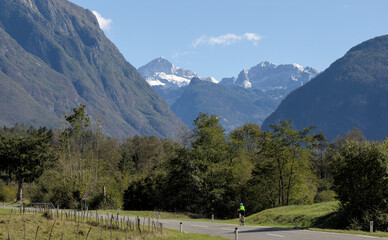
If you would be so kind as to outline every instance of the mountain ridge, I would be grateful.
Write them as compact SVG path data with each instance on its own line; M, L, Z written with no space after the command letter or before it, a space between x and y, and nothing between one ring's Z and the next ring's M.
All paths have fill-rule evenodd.
M348 51L345 55L334 62L328 68L307 84L291 93L284 99L275 112L270 115L264 122L264 126L285 119L294 121L295 125L299 129L313 125L326 134L328 139L332 140L339 135L344 135L349 131L355 127L361 129L367 138L373 140L383 140L388 134L388 111L384 110L388 108L388 35L384 35L366 41L355 46Z
M70 112L72 108L77 107L74 103L81 103L86 104L88 113L93 119L103 118L103 130L105 134L121 138L131 135L154 135L160 137L176 137L179 131L184 125L171 111L163 100L146 82L132 65L126 61L115 45L108 39L100 28L97 19L91 11L82 8L66 0L13 0L5 0L0 2L0 26L20 47L20 52L24 51L39 59L38 64L47 66L51 71L35 73L38 77L31 80L38 85L42 83L39 78L55 82L61 80L76 90L70 94L72 101L59 112L54 109L46 108L45 113L53 118L60 119L63 112ZM31 89L25 86L24 90L35 99L39 96L33 93ZM55 101L55 96L47 96L46 102ZM3 54L1 62L6 62L8 57ZM27 59L26 65L32 65L34 61ZM3 75L12 76L12 70ZM1 106L5 109L6 102ZM27 120L27 124L33 123ZM11 124L11 122L2 120Z
M168 103L175 114L182 119L186 125L191 126L197 115L201 112L219 115L222 126L228 131L240 126L247 122L252 122L260 125L268 115L274 111L282 99L291 91L298 86L308 81L319 72L311 67L304 68L296 64L278 65L264 61L255 66L250 69L246 69L240 72L239 77L224 78L218 83L212 79L198 78L197 74L190 70L182 69L195 77L191 79L181 74L175 77L178 79L185 77L179 84L175 84L172 80L175 69L181 69L175 66L164 58L156 58L145 65L139 68L139 71L147 81ZM267 81L266 87L259 88L260 77ZM242 79L241 74L246 74L246 79L250 86L245 86ZM280 88L279 85L269 86L271 81L285 83ZM201 79L206 81L210 83L201 83ZM298 77L303 75L302 82ZM274 73L276 77L269 75Z

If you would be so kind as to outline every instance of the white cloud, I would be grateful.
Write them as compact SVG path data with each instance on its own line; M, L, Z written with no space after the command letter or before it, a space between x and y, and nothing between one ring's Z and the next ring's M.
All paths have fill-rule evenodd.
M241 40L242 40L242 37L237 35L228 33L228 34L223 35L215 37L212 37L208 39L208 43L212 46L217 45L229 45Z
M201 37L197 39L194 41L193 40L193 44L192 44L195 49L198 45L201 45L205 43L206 43L207 39L206 41L206 36L201 36Z
M245 40L249 41L253 43L253 45L257 45L257 42L263 38L259 35L255 33L246 33L242 35L238 35L229 33L228 34L222 35L216 37L212 37L202 36L199 38L193 41L192 46L195 48L200 45L208 45L212 46L217 45L223 45L225 46L233 44L239 41Z
M111 19L102 17L101 14L96 11L92 11L94 15L95 15L97 19L101 29L105 31L110 29L110 27L113 22Z

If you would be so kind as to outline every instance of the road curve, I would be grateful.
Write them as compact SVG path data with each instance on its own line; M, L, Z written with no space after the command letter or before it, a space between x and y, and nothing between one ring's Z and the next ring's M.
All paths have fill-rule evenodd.
M182 222L182 226L183 232L203 234L213 236L217 236L228 239L235 239L235 228L238 227L238 240L326 240L330 239L337 240L369 240L373 239L378 240L387 240L387 238L368 236L347 234L331 233L303 230L255 226L239 226L230 224L210 223L186 221L166 220L161 219L160 222L162 222L164 227L173 230L180 230L180 222Z

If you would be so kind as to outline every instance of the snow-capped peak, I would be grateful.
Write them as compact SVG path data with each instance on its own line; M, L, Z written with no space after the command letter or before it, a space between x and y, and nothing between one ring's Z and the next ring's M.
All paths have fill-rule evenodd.
M235 85L248 89L250 88L264 90L264 91L272 89L294 89L302 85L310 80L320 72L310 67L305 68L298 64L288 64L278 65L271 63L267 61L264 61L249 69L245 69L241 71L236 81L235 80Z
M138 69L139 72L148 83L152 86L162 86L170 88L179 88L185 86L189 84L192 78L197 77L205 81L209 81L215 83L219 83L216 79L212 77L200 77L194 72L185 69L180 67L176 67L165 58L164 57L160 57L155 59L143 66Z
M268 61L264 61L260 62L257 66L266 67L271 67L276 68L277 66L277 65Z
M305 70L301 65L294 63L292 65L297 68L301 71L304 71Z

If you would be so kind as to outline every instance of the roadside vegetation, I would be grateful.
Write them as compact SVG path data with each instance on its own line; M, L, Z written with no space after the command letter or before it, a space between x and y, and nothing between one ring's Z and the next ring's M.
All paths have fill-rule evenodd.
M195 121L193 131L182 130L179 140L159 139L153 136L135 136L120 140L104 136L101 127L101 120L91 120L86 113L86 106L82 105L66 116L67 128L60 130L42 128L37 129L23 125L0 128L0 201L6 202L41 203L52 203L55 207L84 210L86 205L89 210L107 211L130 210L135 215L162 213L191 213L186 215L165 214L172 218L210 219L213 214L217 220L236 221L238 204L244 202L249 221L260 224L293 225L294 219L298 216L299 226L340 229L369 230L369 222L374 220L377 230L388 231L388 141L368 143L360 130L355 128L345 136L340 136L331 143L327 142L325 136L313 127L295 130L291 121L281 121L264 131L256 124L248 123L228 133L221 127L217 116L200 113ZM271 220L269 208L280 212L275 221ZM329 215L319 217L320 208L327 208ZM310 207L313 214L308 214Z
M177 239L200 240L211 240L224 239L217 237L212 237L199 234L190 234L188 233L182 234L177 231L172 231L167 229L163 229L163 233L152 230L153 231L148 231L146 226L141 233L132 229L127 229L122 227L119 229L115 227L111 229L90 219L83 222L67 221L62 218L50 217L49 214L41 213L27 214L23 215L16 211L12 211L9 209L0 209L0 239L62 239L66 240L83 239L111 239L124 240L128 239L139 240L173 240Z
M297 205L287 206L265 210L256 214L252 215L246 218L247 223L256 225L273 226L289 227L308 228L327 228L329 223L327 222L332 214L337 213L339 209L339 202L335 201L320 203L309 205Z

